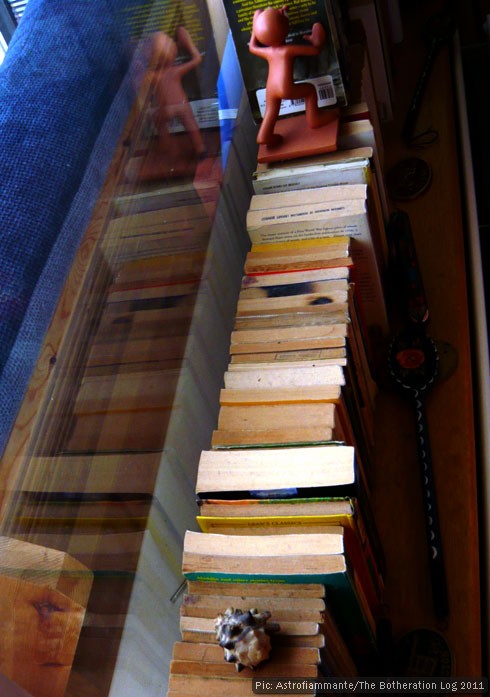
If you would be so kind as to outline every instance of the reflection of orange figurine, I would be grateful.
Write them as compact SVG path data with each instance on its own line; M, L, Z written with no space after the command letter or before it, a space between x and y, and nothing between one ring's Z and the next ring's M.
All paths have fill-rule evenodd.
M149 69L153 72L152 80L153 92L157 110L155 116L155 121L158 133L158 150L169 150L172 135L168 132L168 123L174 119L180 120L190 139L196 156L202 155L205 149L204 143L197 123L183 87L182 82L183 76L201 64L202 58L187 30L181 26L176 30L176 41L163 32L156 32L152 37L152 45ZM189 54L190 59L182 63L175 63L178 52L178 45Z
M269 67L266 89L266 106L263 120L257 136L257 143L272 146L279 145L282 139L280 135L274 134L274 129L279 113L282 99L305 99L306 119L310 128L318 128L330 123L333 117L332 112L321 111L318 106L315 86L309 82L294 83L294 59L299 56L317 56L325 44L326 38L324 27L319 22L313 25L311 34L303 37L311 45L284 44L290 28L287 13L287 5L279 9L270 7L264 10L255 10L249 50L254 54L267 60Z

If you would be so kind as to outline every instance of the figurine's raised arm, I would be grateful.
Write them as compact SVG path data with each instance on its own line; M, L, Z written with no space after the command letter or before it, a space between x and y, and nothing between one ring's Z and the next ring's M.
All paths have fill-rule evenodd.
M312 28L311 34L307 35L303 35L303 38L311 43L311 45L320 51L325 45L326 41L326 33L324 28L322 24L316 21Z

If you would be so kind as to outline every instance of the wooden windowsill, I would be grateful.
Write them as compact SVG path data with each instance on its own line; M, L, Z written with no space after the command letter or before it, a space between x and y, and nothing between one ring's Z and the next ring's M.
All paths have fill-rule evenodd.
M415 156L424 158L432 168L432 182L427 192L412 201L392 205L407 212L410 218L430 312L429 335L438 342L446 342L456 349L458 361L456 371L436 385L426 401L448 584L450 615L446 626L439 626L432 611L424 522L412 407L403 397L390 388L383 391L378 404L376 481L374 507L387 560L387 600L390 607L395 642L406 633L422 628L440 631L448 643L452 658L452 674L458 676L481 676L481 646L476 451L474 425L471 350L465 246L450 55L449 48L442 49L436 60L419 117L419 128L434 127L439 133L437 141L424 149L407 149L399 135L426 52L421 29L426 18L437 10L438 3L410 3L404 18L404 41L392 50L395 95L395 121L384 125L385 171L402 158ZM395 319L393 329L400 328Z

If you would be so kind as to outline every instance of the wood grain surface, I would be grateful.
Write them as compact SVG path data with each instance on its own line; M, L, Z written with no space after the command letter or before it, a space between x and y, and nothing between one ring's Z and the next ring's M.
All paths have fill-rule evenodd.
M404 19L404 42L394 47L392 56L396 99L395 121L384 125L385 171L404 157L421 157L430 164L433 174L430 188L417 199L395 205L409 215L430 311L428 334L438 342L446 342L457 351L457 369L433 388L427 399L427 410L448 584L450 615L446 626L439 626L433 616L413 410L412 406L389 387L380 394L377 411L375 511L387 560L387 600L390 607L395 641L411 630L426 628L442 632L451 650L454 676L481 676L478 523L477 456L475 445L468 287L463 220L450 57L448 48L443 48L436 59L418 121L419 128L433 127L439 132L437 141L422 150L407 149L401 138L400 131L425 55L426 46L422 34L424 20L438 10L440 3L406 3ZM396 298L391 297L394 332L401 327Z

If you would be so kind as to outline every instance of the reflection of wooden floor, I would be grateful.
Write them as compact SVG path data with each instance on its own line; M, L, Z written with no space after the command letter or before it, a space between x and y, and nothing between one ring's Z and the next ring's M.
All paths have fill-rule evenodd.
M428 398L427 407L448 582L450 615L447 627L442 632L451 649L454 675L480 676L481 669L476 469L467 286L457 154L449 56L445 50L438 56L419 118L420 128L435 127L439 133L438 141L423 150L410 150L403 145L399 133L425 54L420 30L424 19L437 9L437 2L407 4L411 16L405 17L405 41L393 50L395 87L397 91L396 120L385 128L385 147L386 169L403 157L418 156L428 161L433 170L432 185L420 198L398 206L409 214L431 314L429 333L434 339L452 344L458 351L457 371L435 388ZM387 599L391 607L395 640L407 632L420 628L439 629L432 612L420 484L411 407L397 394L387 391L380 396L378 412L375 509L388 563Z

